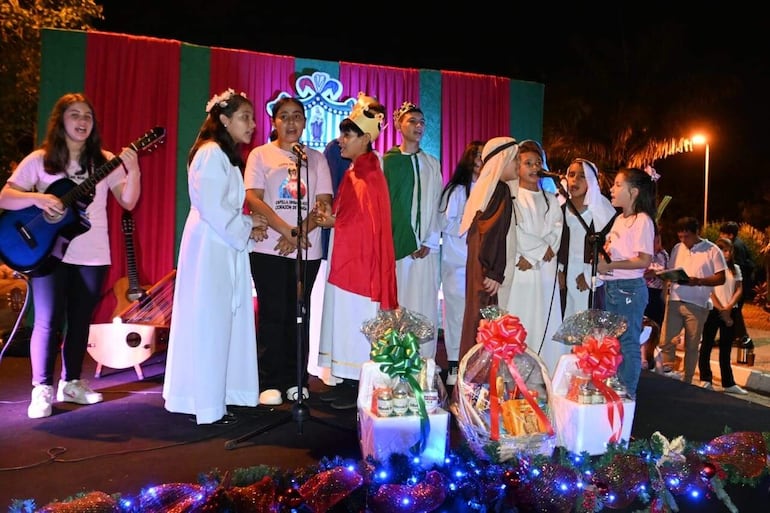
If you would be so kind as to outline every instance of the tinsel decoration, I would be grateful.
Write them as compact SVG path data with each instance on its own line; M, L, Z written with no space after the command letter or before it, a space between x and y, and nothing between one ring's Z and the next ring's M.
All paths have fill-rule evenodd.
M612 509L623 509L632 503L636 497L642 485L649 481L649 472L647 463L639 456L632 454L618 453L611 456L607 464L597 469L594 475L595 482L606 486L606 490L601 498L605 507Z
M272 478L268 476L264 476L261 480L249 486L233 487L228 490L228 494L232 503L235 513L243 512L266 513L278 513L278 509L277 486Z
M735 432L717 437L704 447L704 454L710 460L722 465L731 465L742 474L750 478L757 478L767 466L768 453L762 433L752 432Z
M236 488L229 485L229 472L219 483L214 472L200 484L173 483L149 487L136 496L109 495L96 491L36 509L33 499L15 499L8 513L27 513L34 511L45 513L199 513L216 511L269 513L346 511L358 512L376 503L376 513L394 513L402 511L438 511L448 508L458 511L503 511L564 513L570 504L576 513L595 513L607 509L620 509L638 499L650 513L669 513L679 511L675 498L686 497L688 501L703 501L704 509L713 509L709 501L720 500L730 513L738 513L738 505L733 503L725 488L725 483L743 487L764 485L770 469L766 459L759 471L761 458L767 458L770 433L726 433L707 444L692 444L679 437L669 441L658 432L648 440L635 440L626 447L611 443L602 457L586 458L559 448L550 455L518 453L503 464L492 463L465 448L464 453L449 453L445 463L426 472L407 455L392 455L386 466L374 460L353 465L340 457L322 458L317 465L290 472L275 468L272 475L265 475L263 466L233 470L232 475L252 476L254 483Z
M523 465L513 473L518 477L508 476L509 497L518 510L523 513L527 512L550 513L569 513L575 504L576 500L581 493L580 489L573 485L577 480L577 475L576 471L557 462L546 462L531 469Z
M394 512L405 513L416 513L434 511L446 500L446 483L443 475L436 471L429 471L422 482L415 485L382 484L370 500L370 508L373 513L390 513Z
M197 484L183 483L168 483L149 488L142 493L139 504L139 511L150 513L167 513L173 510L181 504L188 505L192 499L199 501L201 496L205 495L206 491L205 487Z
M39 513L115 513L120 511L115 500L110 496L103 492L95 491L75 500L67 502L54 502L36 511Z
M312 477L299 487L299 495L305 500L305 504L315 513L324 513L346 497L363 484L363 478L358 472L342 467L338 467L318 474Z

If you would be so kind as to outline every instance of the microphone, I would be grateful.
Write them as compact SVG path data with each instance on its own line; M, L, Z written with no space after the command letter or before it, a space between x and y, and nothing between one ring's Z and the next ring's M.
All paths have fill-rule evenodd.
M541 170L537 172L538 177L543 178L548 177L558 181L565 177L557 173L554 173L547 171L541 169Z
M307 156L303 149L303 145L299 143L295 143L292 147L292 151L296 154L297 154L300 159L305 161L307 160Z

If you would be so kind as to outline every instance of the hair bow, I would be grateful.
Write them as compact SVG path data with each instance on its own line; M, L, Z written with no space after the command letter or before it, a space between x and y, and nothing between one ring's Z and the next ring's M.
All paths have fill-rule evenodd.
M660 178L661 177L656 171L656 170L649 165L648 165L644 168L644 172L650 176L650 178L653 182L657 182Z

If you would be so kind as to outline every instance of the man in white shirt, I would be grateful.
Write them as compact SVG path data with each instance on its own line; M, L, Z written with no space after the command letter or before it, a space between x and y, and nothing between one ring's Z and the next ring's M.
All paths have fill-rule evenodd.
M661 337L661 349L664 374L671 374L676 361L676 339L684 328L685 347L684 370L683 381L691 384L698 360L698 348L701 338L703 326L708 315L710 295L713 287L725 283L726 262L720 249L712 242L699 236L699 221L693 217L684 217L677 220L677 234L680 242L675 245L670 255L669 264L671 268L681 267L688 274L689 280L672 283L666 298L666 306Z

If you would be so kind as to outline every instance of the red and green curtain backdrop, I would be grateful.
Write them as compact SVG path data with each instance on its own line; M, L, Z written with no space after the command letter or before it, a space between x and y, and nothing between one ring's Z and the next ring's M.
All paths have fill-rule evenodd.
M443 122L443 130L441 136L442 159L445 182L450 177L466 146L471 140L484 140L503 135L517 136L509 132L509 120L511 113L509 86L510 80L506 78L459 72L441 71L442 106L441 115Z
M399 142L391 115L405 100L419 104L428 121L422 147L442 160L443 176L448 179L468 140L509 134L520 139L542 137L543 85L506 78L465 73L312 60L232 49L204 47L168 40L109 33L43 29L38 140L42 140L48 115L57 98L66 92L83 91L94 103L106 147L115 153L154 126L164 126L167 131L166 142L153 153L142 157L142 196L133 214L136 226L134 241L141 284L155 284L175 268L181 234L189 206L186 178L186 157L205 115L205 104L212 95L229 87L246 93L255 105L257 128L252 147L266 142L272 125L264 107L282 91L292 93L298 76L322 70L342 82L344 97L356 97L359 90L376 97L387 107L387 126L375 146L382 153ZM119 205L111 201L109 209L113 265L107 279L104 298L94 322L109 322L116 302L112 292L115 281L126 274L126 255Z
M340 75L339 79L348 96L355 97L361 92L374 97L386 108L385 122L386 126L374 144L375 149L383 153L400 142L392 117L393 112L399 108L405 100L417 104L419 97L420 78L418 69L401 68L341 62L339 70Z

